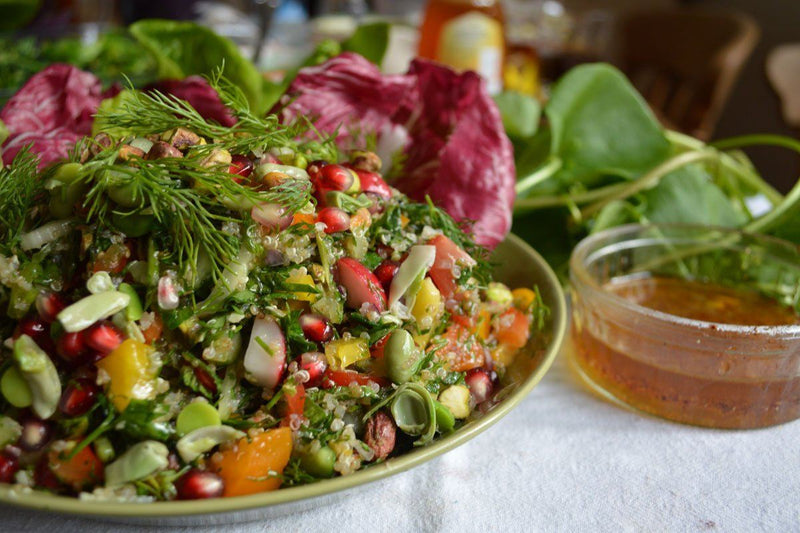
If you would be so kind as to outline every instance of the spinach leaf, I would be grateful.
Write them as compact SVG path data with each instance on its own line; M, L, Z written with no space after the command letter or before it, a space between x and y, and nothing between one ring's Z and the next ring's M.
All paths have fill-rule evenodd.
M505 130L508 136L512 138L527 138L533 136L537 131L540 119L541 111L541 105L538 100L534 98L515 91L505 91L494 96L494 100L500 112Z
M182 79L192 74L211 76L220 65L225 64L225 77L243 92L252 109L259 114L266 109L262 95L262 77L254 65L247 59L243 57L234 43L228 39L218 35L211 30L191 22L149 19L136 22L130 26L130 32L154 57L157 63L158 77L164 79Z
M703 168L698 165L691 165L677 170L663 177L656 187L644 192L645 207L643 211L645 218L654 223L675 223L712 225L737 228L748 221L743 213L735 209L732 203L719 187L712 182Z
M374 63L380 66L385 55L389 41L390 25L382 22L360 25L351 37L350 37L342 43L342 50L357 53Z
M631 179L645 172L664 160L670 154L670 144L658 122L643 99L621 72L607 64L589 64L574 68L556 84L545 110L552 131L551 154L561 159L562 165L555 178L566 188L578 182L590 188L608 175Z

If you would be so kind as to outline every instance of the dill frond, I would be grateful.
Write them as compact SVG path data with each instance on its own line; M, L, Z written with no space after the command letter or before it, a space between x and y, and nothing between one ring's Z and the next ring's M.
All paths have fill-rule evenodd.
M43 179L37 171L38 159L34 154L30 152L30 147L26 146L17 153L11 164L0 169L0 239L2 239L3 247L9 249L13 248L25 228L35 204L43 189Z

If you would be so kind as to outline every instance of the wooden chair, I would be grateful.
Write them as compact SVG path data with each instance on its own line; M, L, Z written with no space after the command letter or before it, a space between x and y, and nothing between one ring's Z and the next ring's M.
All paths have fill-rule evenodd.
M618 41L615 50L616 62L646 99L665 125L704 140L710 139L717 121L736 79L758 40L758 26L749 16L733 11L710 11L690 9L668 9L632 12L622 16L619 24Z

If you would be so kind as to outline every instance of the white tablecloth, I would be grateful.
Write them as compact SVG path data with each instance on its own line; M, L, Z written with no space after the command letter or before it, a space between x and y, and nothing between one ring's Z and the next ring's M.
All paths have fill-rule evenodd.
M467 444L427 464L378 483L339 504L273 520L213 529L222 533L266 531L483 531L795 531L800 530L800 421L768 429L752 431L717 431L683 426L633 414L596 398L576 384L562 356L537 388L515 410L489 430ZM127 527L0 507L0 528L4 531L37 531L93 533L103 531L142 531L142 527ZM194 527L184 531L204 531Z

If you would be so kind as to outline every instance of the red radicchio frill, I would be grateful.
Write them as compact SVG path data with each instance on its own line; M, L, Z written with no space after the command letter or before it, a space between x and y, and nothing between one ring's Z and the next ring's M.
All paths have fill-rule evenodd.
M357 139L365 134L395 135L398 127L407 130L408 140L404 148L405 159L401 176L392 184L415 199L422 200L427 194L456 219L474 221L473 231L478 242L492 248L504 238L510 228L515 182L515 171L512 146L504 132L500 115L479 76L471 72L459 74L446 67L423 60L414 61L406 75L383 75L372 63L355 54L343 54L319 66L302 69L288 90L282 114L284 122L302 114L311 117L319 131L331 133L338 129L338 140Z
M52 162L67 156L69 151L78 140L91 132L92 116L101 101L101 81L92 74L65 64L53 64L31 77L6 104L0 112L0 118L5 124L11 134L3 146L3 162L9 165L17 152L26 145L32 144L32 152L38 155L40 169Z
M213 120L223 126L229 127L235 124L236 120L228 109L222 102L218 94L205 79L199 76L190 76L182 80L162 80L145 88L145 91L152 90L157 90L163 93L172 95L188 102L200 115L209 120Z

